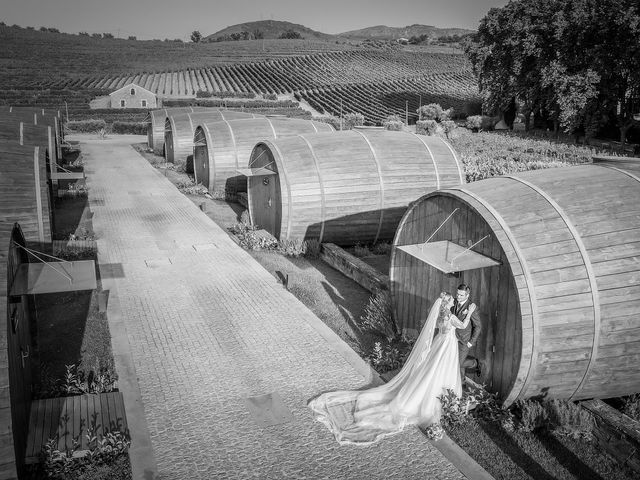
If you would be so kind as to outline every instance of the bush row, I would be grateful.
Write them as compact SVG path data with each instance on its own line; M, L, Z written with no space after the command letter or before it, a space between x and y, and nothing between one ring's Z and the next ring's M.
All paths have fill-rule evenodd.
M291 100L278 100L226 99L201 99L193 99L188 98L184 99L177 99L165 100L162 106L166 108L175 107L195 106L216 107L239 108L296 108L300 105L296 102Z
M147 122L138 122L116 121L108 123L103 119L89 119L85 120L75 120L67 122L66 126L69 132L84 133L93 133L103 131L108 133L123 134L129 134L146 135L148 126Z

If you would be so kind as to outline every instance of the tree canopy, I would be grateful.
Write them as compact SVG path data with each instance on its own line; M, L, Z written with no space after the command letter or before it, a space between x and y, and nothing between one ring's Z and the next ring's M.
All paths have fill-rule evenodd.
M465 49L477 77L486 110L505 112L515 103L524 116L527 129L531 113L552 122L556 128L561 128L568 132L584 131L590 137L604 125L615 124L620 130L623 142L627 131L635 122L632 114L640 112L640 7L638 0L512 0L504 7L491 9L481 21L478 30L466 44Z

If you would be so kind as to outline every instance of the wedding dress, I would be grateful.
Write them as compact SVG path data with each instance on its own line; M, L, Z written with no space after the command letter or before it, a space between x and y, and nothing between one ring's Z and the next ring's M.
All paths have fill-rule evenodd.
M427 426L439 422L441 411L440 397L450 388L460 397L462 390L458 353L458 343L455 334L455 328L464 328L468 322L468 317L464 323L449 312L449 303L444 304L450 296L441 297L434 302L424 326L404 366L397 375L386 384L363 391L338 391L325 393L309 402L309 407L313 410L315 418L326 425L340 444L368 445L386 436L398 433L408 424ZM432 335L437 325L438 335Z

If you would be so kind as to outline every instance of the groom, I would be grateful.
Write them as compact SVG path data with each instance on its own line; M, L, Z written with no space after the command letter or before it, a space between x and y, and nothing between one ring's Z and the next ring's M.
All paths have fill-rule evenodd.
M466 329L456 329L456 335L458 340L460 372L462 383L464 386L465 370L468 368L475 368L478 376L481 374L481 362L475 357L467 356L469 349L474 346L481 331L481 325L478 308L471 314L471 320ZM459 319L463 319L468 312L468 308L470 304L470 295L471 289L467 284L462 284L457 287L456 297L454 304L451 308L451 312L456 315Z

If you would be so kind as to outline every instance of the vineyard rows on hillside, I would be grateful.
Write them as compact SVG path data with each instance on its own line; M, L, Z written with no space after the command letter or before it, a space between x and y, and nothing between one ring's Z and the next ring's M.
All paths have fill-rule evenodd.
M412 123L417 119L416 110L422 105L437 103L446 108L452 107L456 113L469 113L470 104L475 100L479 101L477 87L463 74L435 74L422 77L386 82L363 84L355 84L300 91L296 93L296 98L304 100L313 108L319 112L337 116L348 113L361 113L368 124L380 124L388 115L398 115Z
M114 76L89 77L74 79L60 79L44 86L51 88L115 90L133 82L163 97L194 97L198 91L218 92L287 93L325 87L358 83L386 82L446 72L453 75L457 80L466 78L470 85L473 81L470 68L464 57L460 55L434 54L426 55L412 52L346 51L299 56L253 63L156 73L142 73Z

